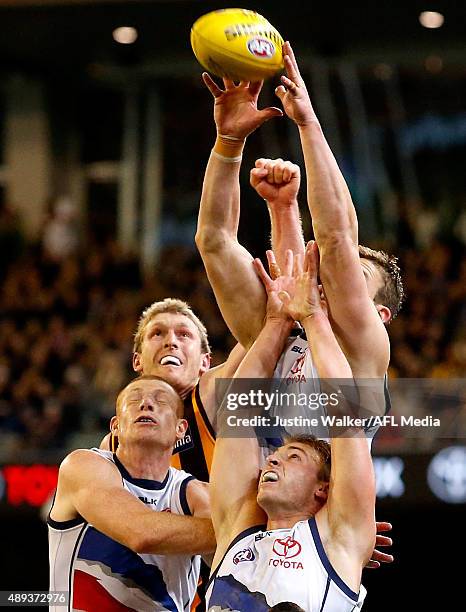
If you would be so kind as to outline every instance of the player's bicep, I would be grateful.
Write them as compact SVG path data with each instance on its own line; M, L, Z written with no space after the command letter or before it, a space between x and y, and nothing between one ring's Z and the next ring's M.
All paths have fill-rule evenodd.
M205 251L201 253L207 275L223 318L234 337L245 346L250 345L260 331L265 314L266 302L266 296L265 291L252 265L253 258L246 249L239 244L236 240L226 239L222 247L215 251Z
M138 529L132 530L127 529L129 525L137 525L140 521L142 515L147 511L141 502L123 488L121 477L115 465L91 451L76 451L67 457L60 469L60 480L68 498L78 514L88 522L111 538L131 548L137 547L136 537Z

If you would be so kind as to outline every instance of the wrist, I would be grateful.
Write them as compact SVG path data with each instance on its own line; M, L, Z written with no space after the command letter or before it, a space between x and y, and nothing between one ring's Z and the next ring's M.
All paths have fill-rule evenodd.
M328 318L322 310L316 310L318 311L311 312L298 320L304 328L306 325L310 325L317 322L326 320L328 322Z
M269 326L267 327L273 327L277 329L285 329L289 331L293 328L295 322L293 318L286 313L266 313L264 324Z
M276 209L279 213L283 208L287 209L291 209L298 208L298 204L297 197L292 197L288 198L279 199L279 198L271 200L265 199L267 206L271 209Z
M213 149L214 152L219 155L226 158L235 158L241 156L244 148L245 143L245 139L240 139L233 137L227 135L217 134L216 140Z

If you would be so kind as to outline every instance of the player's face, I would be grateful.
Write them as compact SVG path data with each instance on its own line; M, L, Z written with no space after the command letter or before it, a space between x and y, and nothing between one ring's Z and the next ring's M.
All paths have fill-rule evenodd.
M112 429L117 428L114 432L118 435L120 444L131 443L133 442L155 444L165 449L171 448L184 431L186 422L178 417L177 412L179 405L179 398L174 390L162 381L141 379L133 382L125 389L120 397L116 418L112 423Z
M140 353L135 353L133 360L134 369L142 374L159 376L174 386L180 393L195 386L200 375L209 368L209 356L201 352L201 342L199 332L192 320L184 315L176 313L159 313L149 323L145 332Z
M364 258L360 258L361 264L366 282L369 295L372 300L373 300L383 285L383 281L381 273L376 264L372 261Z
M282 512L299 514L306 513L313 514L319 510L325 501L326 497L327 484L319 481L320 459L317 453L308 445L297 442L292 442L281 447L268 457L266 464L262 471L259 483L257 500L259 504L269 515Z

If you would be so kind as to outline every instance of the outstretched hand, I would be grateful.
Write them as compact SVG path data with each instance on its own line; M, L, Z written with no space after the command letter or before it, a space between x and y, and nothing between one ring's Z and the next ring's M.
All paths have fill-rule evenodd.
M301 322L308 317L313 315L320 314L327 316L327 305L321 294L321 289L318 284L319 257L319 253L316 241L310 241L307 245L304 260L304 264L301 268L300 260L296 257L293 275L295 281L294 286L290 284L290 289L282 290L279 294L279 298L283 301L284 310L294 319Z
M250 173L250 184L256 191L261 198L272 204L288 203L296 201L300 185L300 170L299 166L283 159L267 159L261 158L256 160L255 166Z
M289 42L285 42L282 49L286 73L286 75L281 77L282 84L275 89L275 92L281 101L286 114L290 118L298 125L302 127L317 120L305 83L300 73L298 65L291 46Z
M392 563L394 559L392 555L380 551L375 548L369 561L365 567L368 569L375 569L379 568L381 563ZM376 522L377 529L376 542L376 547L382 547L392 546L392 540L390 537L379 535L384 532L391 531L392 525L387 522Z
M266 253L268 262L269 274L265 269L260 259L256 258L253 262L254 267L265 288L267 295L267 318L289 318L288 314L283 307L283 303L279 296L280 292L287 291L293 291L295 280L293 274L294 259L292 250L287 250L285 254L285 263L283 271L278 265L273 251L269 250Z
M242 81L237 85L230 79L223 79L224 91L219 87L208 73L202 73L202 79L214 98L214 118L218 134L239 140L243 140L265 122L273 117L283 116L283 112L278 107L269 107L259 110L256 105L264 81L253 82Z

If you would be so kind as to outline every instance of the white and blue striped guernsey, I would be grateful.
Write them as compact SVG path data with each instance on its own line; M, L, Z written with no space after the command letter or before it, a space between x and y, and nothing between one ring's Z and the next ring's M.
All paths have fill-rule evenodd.
M218 567L212 574L207 591L207 608L209 612L268 612L271 607L283 602L292 602L299 606L306 612L350 612L360 610L366 594L365 588L361 584L359 594L349 588L339 576L331 565L323 548L315 519L297 522L292 528L263 531L264 526L251 527L240 534L234 539Z
M284 350L276 366L273 377L280 382L275 390L285 394L314 394L319 395L321 391L321 386L319 378L305 334L301 333L290 337ZM303 433L313 435L318 438L329 440L328 428L320 426L316 427L299 425L311 417L318 417L318 422L322 423L321 418L327 414L325 407L314 405L313 410L307 405L302 404L288 409L285 404L279 407L273 406L268 413L270 417L281 416L286 416L298 417L296 426L284 426L276 429L272 436L268 433L265 439L266 444L261 440L261 445L269 447L269 453L282 444L285 437ZM372 424L372 419L367 419L367 425L365 429L368 442L370 448L374 437L380 426ZM384 380L385 415L390 411L391 405L386 374ZM268 454L267 450L264 455Z
M50 591L70 591L68 610L100 610L148 612L184 612L189 610L195 595L200 569L200 556L138 554L107 536L80 518L64 522L56 522L48 516L49 537ZM186 486L193 477L184 471L170 467L164 482L132 478L115 455L108 451L92 449L106 459L115 463L121 474L123 487L153 510L183 514L191 514L186 497ZM63 612L64 608L56 608L56 612ZM50 611L55 612L55 608L51 606Z

